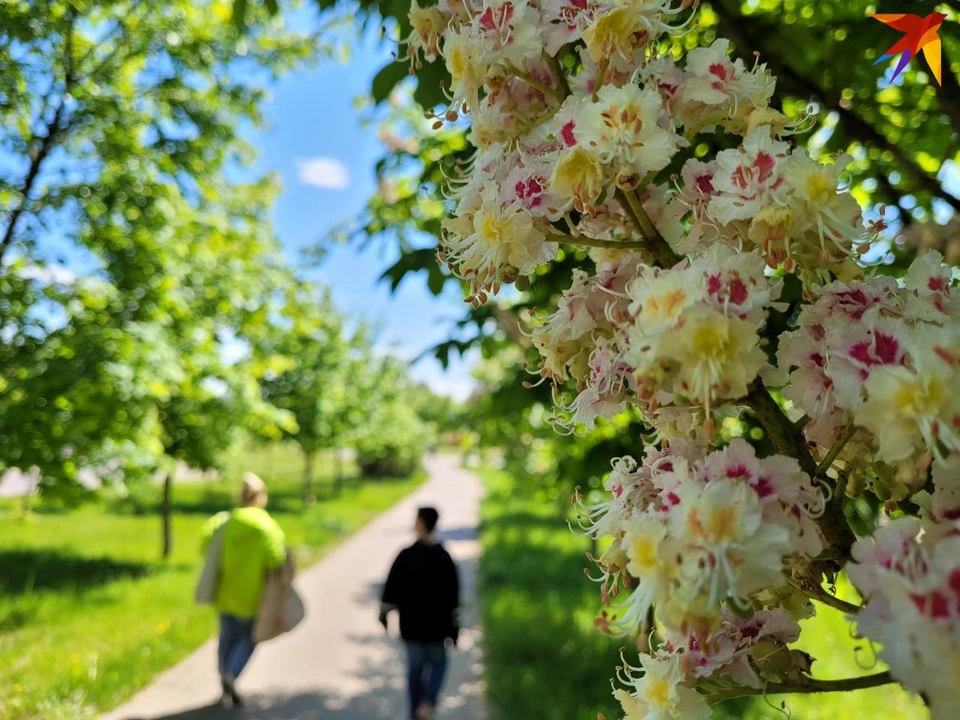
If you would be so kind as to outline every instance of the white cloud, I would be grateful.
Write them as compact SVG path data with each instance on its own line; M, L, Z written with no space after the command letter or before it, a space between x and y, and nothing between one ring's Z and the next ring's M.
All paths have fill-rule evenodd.
M299 158L295 160L298 180L304 184L326 189L342 190L347 188L350 183L349 172L346 166L340 161L330 157L316 156L317 157Z

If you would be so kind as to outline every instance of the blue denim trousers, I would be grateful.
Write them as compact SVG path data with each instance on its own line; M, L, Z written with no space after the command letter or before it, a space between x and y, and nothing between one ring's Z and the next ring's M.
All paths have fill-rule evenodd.
M253 630L253 619L246 620L227 614L220 614L220 628L218 654L219 671L221 675L229 674L235 678L239 676L251 657L254 649Z
M415 718L416 710L423 702L427 702L431 707L435 707L445 676L447 660L446 648L442 642L434 643L423 643L407 642L406 646L408 665L408 688L410 708L410 718Z

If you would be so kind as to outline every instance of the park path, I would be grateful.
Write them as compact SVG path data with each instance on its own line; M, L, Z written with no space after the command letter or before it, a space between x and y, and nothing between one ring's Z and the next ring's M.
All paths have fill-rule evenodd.
M437 455L426 460L429 478L423 486L342 544L338 549L299 575L296 583L307 604L307 619L296 630L259 648L237 686L247 703L240 711L215 707L219 694L215 645L211 641L181 663L159 676L127 705L103 716L102 720L311 720L403 720L405 712L402 646L396 636L395 618L388 637L377 622L378 592L394 555L412 540L412 525L418 505L437 506L444 543L459 565L463 587L463 630L459 648L452 653L450 670L436 720L485 720L476 595L476 569L479 547L476 535L482 487L477 476L459 467L458 457Z

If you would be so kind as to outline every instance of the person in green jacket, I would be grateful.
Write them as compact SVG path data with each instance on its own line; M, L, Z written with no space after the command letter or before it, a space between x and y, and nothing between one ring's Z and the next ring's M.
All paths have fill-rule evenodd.
M207 550L210 540L219 529L223 528L222 546L217 585L213 605L219 614L220 632L219 636L218 659L223 695L221 702L240 706L242 702L234 684L254 652L253 629L268 573L283 566L286 556L284 532L265 510L268 496L265 484L257 475L246 473L237 509L217 514L206 523L203 530L203 552Z

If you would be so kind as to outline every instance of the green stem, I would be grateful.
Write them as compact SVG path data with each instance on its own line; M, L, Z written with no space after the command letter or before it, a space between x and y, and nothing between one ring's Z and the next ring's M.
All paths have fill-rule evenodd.
M760 695L770 695L792 693L805 693L840 692L871 688L896 682L889 672L882 672L867 676L837 680L819 680L812 678L806 678L802 682L790 683L770 683L761 688L737 687L719 691L710 695L706 699L712 705L738 697Z
M672 250L662 234L654 224L645 210L638 196L629 192L627 197L632 197L632 202L640 221L644 228L645 234L656 248L655 253L660 261L667 267L674 265L680 261L681 257ZM644 182L648 183L652 178L648 175Z
M825 475L830 469L833 463L847 443L855 433L857 428L851 422L843 431L841 435L821 461L817 467L816 472L817 475Z
M640 235L647 241L649 238L631 199L632 196L618 187L615 190L615 197L630 218Z
M557 57L547 55L545 52L544 56L554 71L561 90L564 94L564 99L571 94L571 90L563 69Z
M524 82L543 93L552 96L561 102L566 98L566 94L562 90L555 88L551 88L537 80L529 73L513 66L511 70L511 74L518 79Z
M789 583L805 594L808 598L813 599L850 615L857 615L862 609L860 606L843 600L831 594L821 586L809 586L793 581Z
M613 249L647 249L648 246L646 241L640 240L607 240L592 238L581 236L570 236L557 233L547 233L547 240L553 242L564 244L581 245L580 246Z

